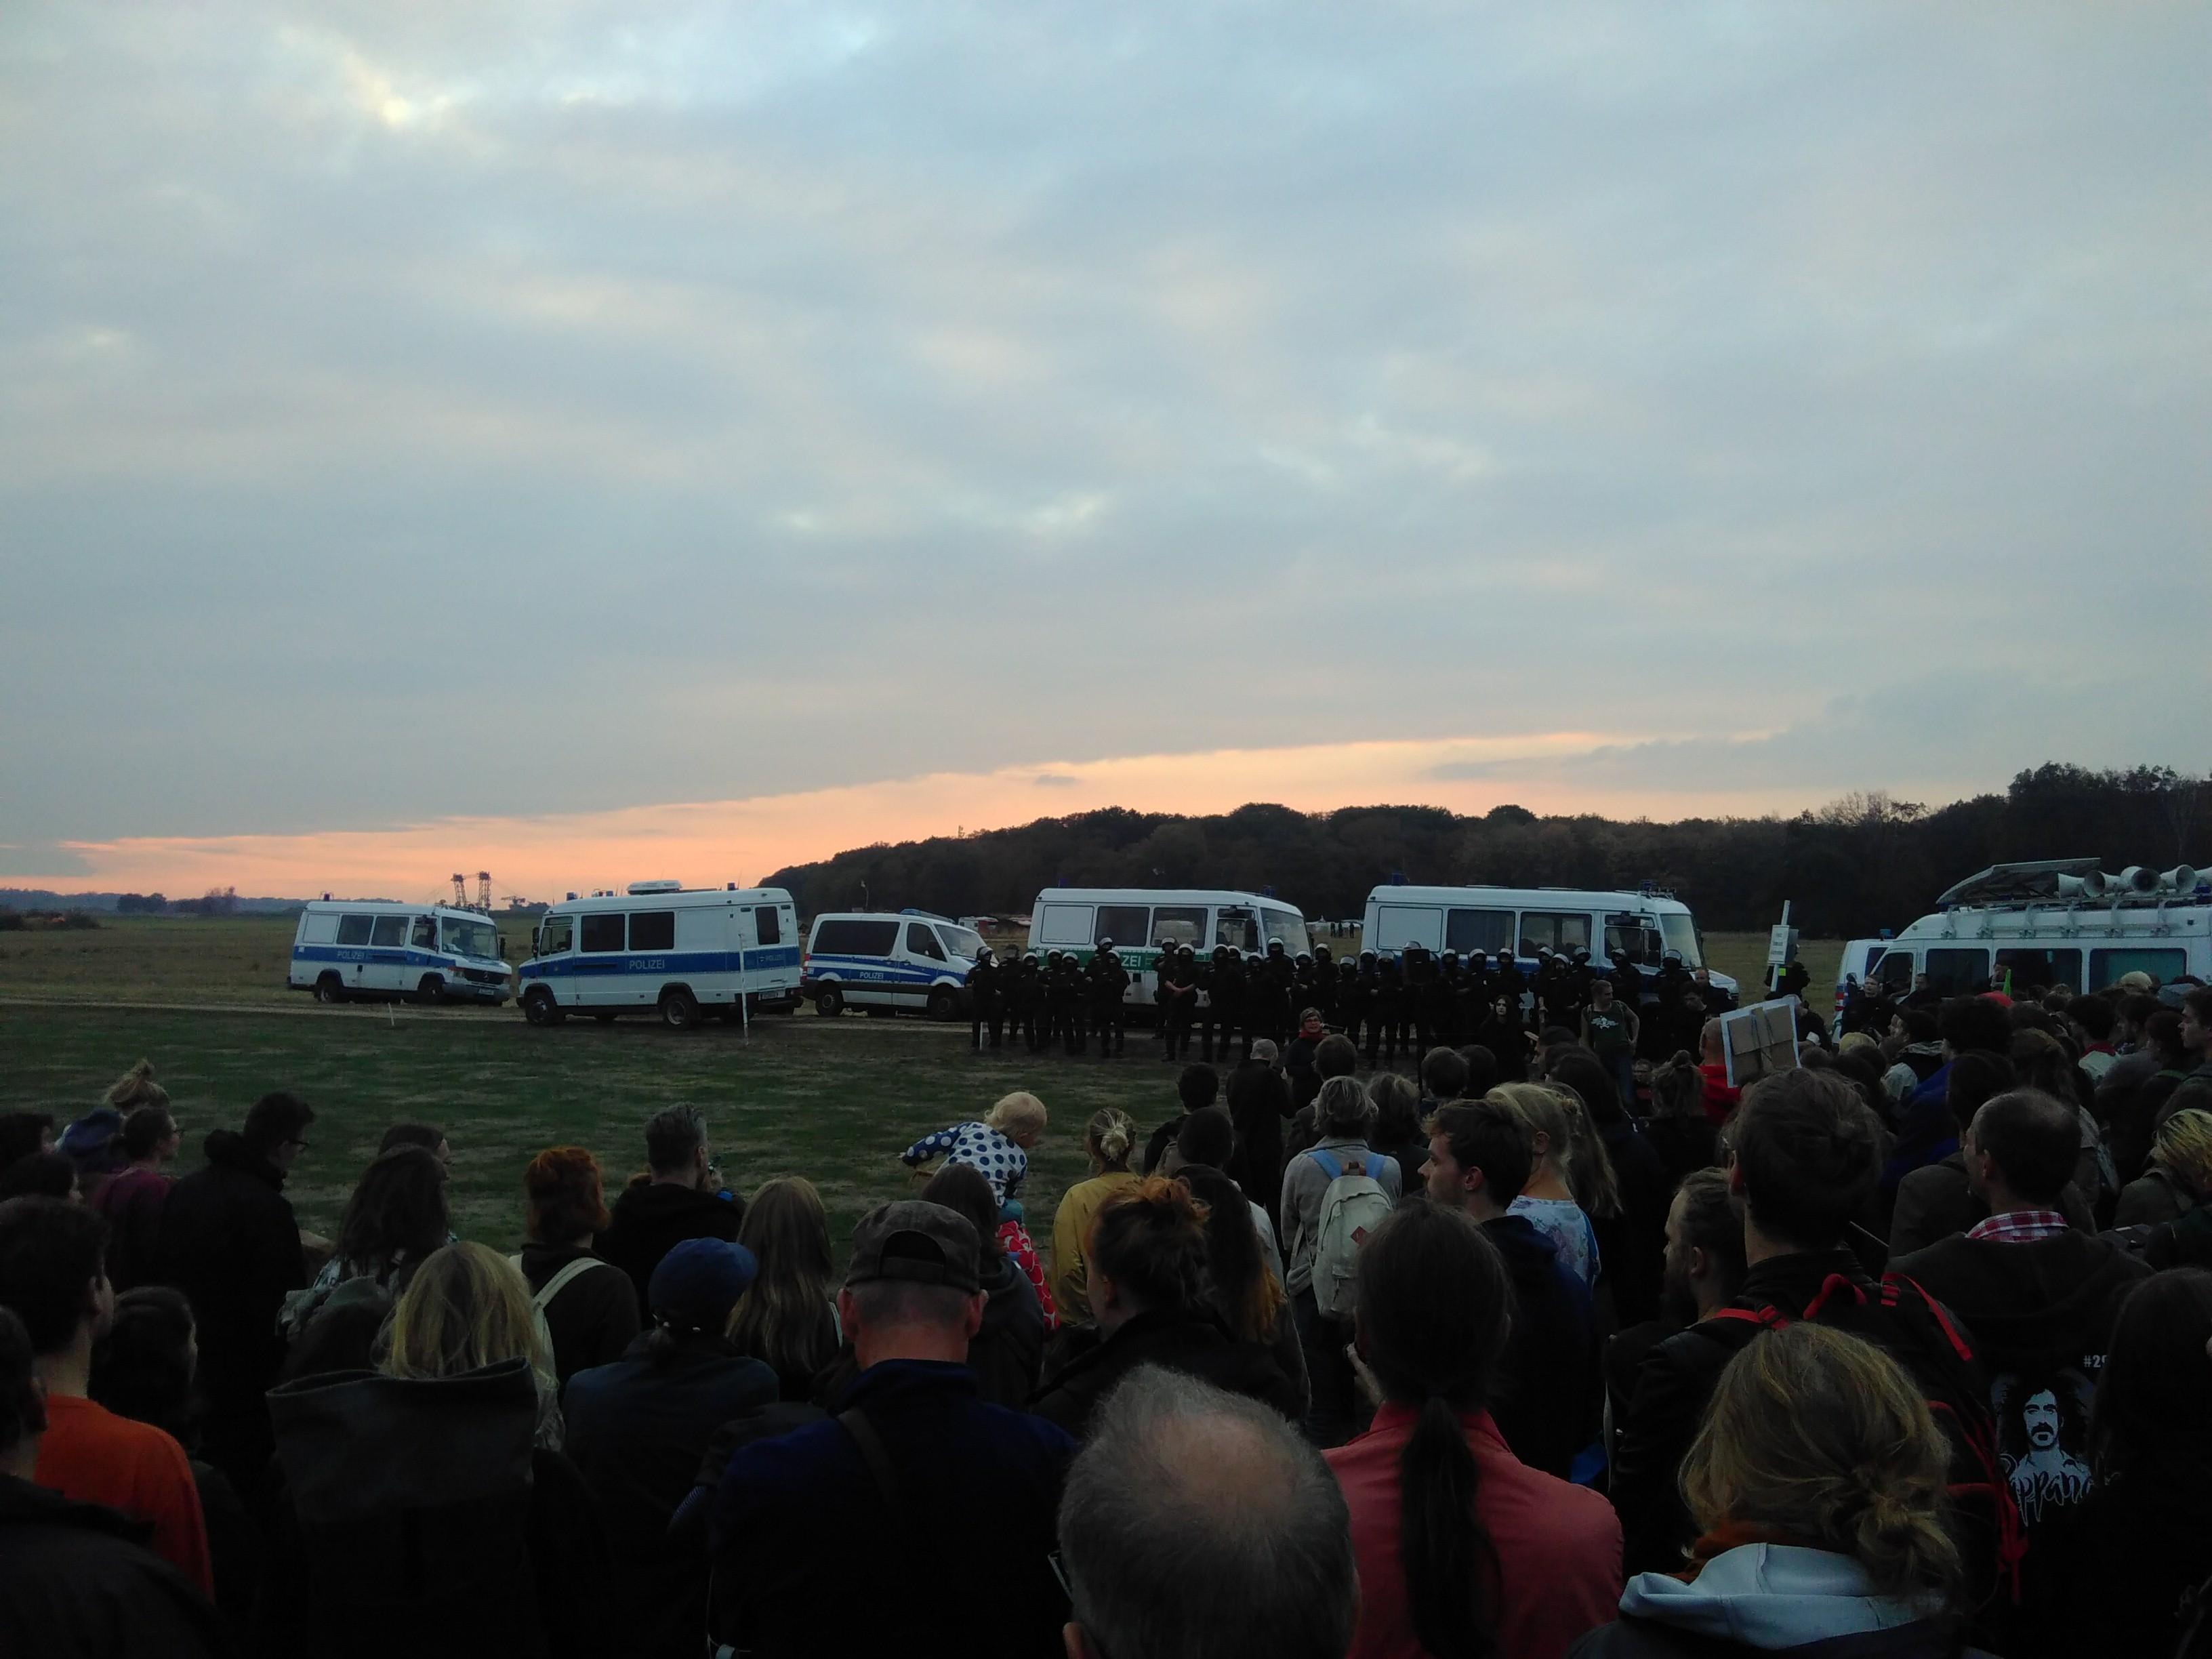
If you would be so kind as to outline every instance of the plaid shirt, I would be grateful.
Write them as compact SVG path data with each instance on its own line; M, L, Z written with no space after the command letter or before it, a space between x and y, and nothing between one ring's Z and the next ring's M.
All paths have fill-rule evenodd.
M2033 1242L2059 1235L2069 1230L2064 1216L2051 1210L2029 1209L1994 1215L1976 1224L1966 1236L1971 1240L2021 1243Z

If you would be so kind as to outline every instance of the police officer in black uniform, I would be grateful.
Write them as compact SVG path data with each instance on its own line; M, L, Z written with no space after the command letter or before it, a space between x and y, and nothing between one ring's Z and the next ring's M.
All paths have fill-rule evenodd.
M1001 1047L1004 1012L1000 969L991 950L986 945L977 950L974 964L965 976L971 1012L971 1052L982 1052L985 1028L989 1030L989 1047L994 1052Z
M1262 1034L1276 1042L1279 1050L1287 1048L1298 1011L1293 998L1297 967L1279 940L1271 940L1256 976L1266 992L1260 1006L1263 1019L1254 1022Z
M1198 989L1194 951L1188 945L1164 950L1160 981L1164 996L1162 1022L1166 1056L1171 1062L1187 1058Z
M1102 1060L1117 1057L1121 1052L1125 1036L1124 1000L1129 979L1110 939L1102 939L1091 963L1088 975L1091 1023L1098 1038Z
M1036 958L1033 951L1018 954L1002 972L1005 1006L1007 1018L1007 1044L1010 1048L1018 1041L1033 1054L1038 1049L1037 1011L1035 1000L1036 988Z
M1301 1006L1313 1006L1321 1013L1325 1026L1334 1026L1340 1024L1337 1005L1339 977L1330 949L1326 944L1317 944L1313 947L1314 978L1314 994L1311 1001L1301 1003Z
M1227 945L1219 945L1213 949L1201 1059L1211 1063L1218 1056L1226 1061L1233 1036L1243 1032L1245 1054L1249 1059L1252 1040L1248 1010L1249 989L1245 965L1239 953ZM1218 1032L1218 1049L1214 1044Z
M1395 1066L1400 1049L1407 1041L1408 1006L1413 994L1398 953L1386 952L1380 957L1376 992L1376 1019L1382 1030L1382 1061L1387 1066Z
M1072 952L1061 953L1053 973L1050 993L1054 1020L1066 1054L1081 1055L1085 1047L1085 987L1079 963Z
M1334 1000L1335 1016L1346 1037L1358 1048L1363 1025L1367 1020L1367 987L1360 977L1358 965L1349 954L1338 963Z
M1461 990L1459 956L1455 951L1446 950L1439 960L1437 975L1428 988L1428 1023L1432 1044L1455 1048L1459 1045L1458 1026L1459 1000Z

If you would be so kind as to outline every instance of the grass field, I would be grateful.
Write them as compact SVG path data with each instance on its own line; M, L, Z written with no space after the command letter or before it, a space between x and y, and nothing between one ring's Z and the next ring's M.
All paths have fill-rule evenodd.
M1102 1105L1121 1105L1147 1131L1176 1111L1173 1077L1147 1032L1133 1032L1122 1060L968 1053L965 1029L904 1019L771 1018L755 1024L750 1042L726 1025L676 1034L638 1020L532 1030L513 1011L318 1006L283 986L293 922L279 916L230 919L123 918L96 930L0 933L0 1110L31 1107L74 1117L141 1055L152 1060L188 1133L181 1169L198 1167L198 1141L207 1129L234 1125L254 1096L276 1087L296 1090L318 1109L310 1148L288 1188L305 1225L329 1234L359 1171L390 1122L418 1116L445 1125L453 1146L455 1225L465 1237L513 1249L521 1231L520 1167L537 1149L571 1142L593 1148L617 1183L642 1163L641 1122L664 1105L689 1101L707 1111L725 1178L744 1192L779 1174L805 1174L821 1188L840 1243L867 1207L912 1188L896 1153L924 1132L981 1113L1004 1091L1027 1086L1045 1100L1053 1121L1024 1192L1032 1233L1043 1242L1059 1193L1086 1174L1081 1126ZM1715 969L1756 983L1765 938L1715 934L1708 941ZM1816 987L1832 983L1838 945L1808 943L1804 956ZM527 930L506 921L511 952Z

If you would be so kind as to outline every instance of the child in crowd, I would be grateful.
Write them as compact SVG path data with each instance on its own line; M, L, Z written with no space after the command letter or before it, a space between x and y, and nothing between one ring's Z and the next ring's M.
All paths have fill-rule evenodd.
M942 1153L945 1164L965 1164L976 1169L988 1180L1000 1206L999 1243L1033 1283L1045 1314L1048 1331L1058 1329L1057 1314L1034 1243L1024 1224L1024 1211L1016 1195L1028 1169L1028 1152L1040 1140L1047 1125L1047 1109L1034 1094L1018 1091L1001 1098L982 1121L959 1123L924 1137L901 1153L901 1161L915 1170Z
M977 1169L989 1182L1004 1214L1011 1203L1017 1219L1021 1214L1015 1198L1028 1168L1028 1151L1039 1141L1047 1124L1046 1108L1035 1095L1018 1091L1000 1099L983 1120L962 1122L923 1137L901 1153L901 1162L915 1170L941 1154L946 1163L964 1164Z

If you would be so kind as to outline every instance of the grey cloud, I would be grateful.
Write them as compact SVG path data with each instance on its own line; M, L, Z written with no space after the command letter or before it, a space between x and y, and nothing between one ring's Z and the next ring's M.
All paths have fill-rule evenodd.
M23 839L380 824L453 813L580 810L1164 750L1571 728L1647 736L1829 725L1869 682L1951 664L1929 694L2097 682L2099 719L2008 703L1928 708L1891 757L1936 776L2000 750L2204 763L2204 738L2166 711L2199 672L2212 337L2199 276L2212 252L2212 137L2201 118L2212 20L2191 12L2051 12L1988 27L1939 14L1802 7L1326 14L1249 6L1012 13L914 3L878 9L570 6L15 9L0 20L0 93L12 137L0 204L0 831ZM1686 763L1786 789L1856 787L1884 757L1875 731L1849 721L1842 746L1629 749L1591 766L1636 776ZM981 629L995 641L986 699L950 664Z
M1042 773L1036 775L1033 781L1036 787L1068 787L1076 786L1080 780L1068 774Z

